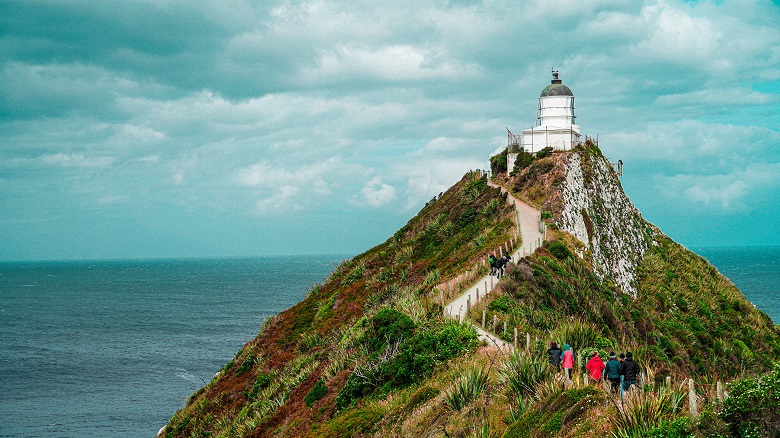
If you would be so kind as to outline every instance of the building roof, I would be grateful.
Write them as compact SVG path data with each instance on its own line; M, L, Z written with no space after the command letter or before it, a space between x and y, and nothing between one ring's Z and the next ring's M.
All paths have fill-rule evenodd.
M561 82L563 81L558 78L558 71L553 71L553 78L550 85L547 86L541 93L540 97L553 96L573 96L572 90Z

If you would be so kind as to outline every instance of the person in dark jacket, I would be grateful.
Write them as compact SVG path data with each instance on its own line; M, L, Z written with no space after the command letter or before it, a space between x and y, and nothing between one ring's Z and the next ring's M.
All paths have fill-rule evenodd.
M622 391L623 392L627 391L632 385L636 385L637 379L640 372L640 369L638 365L633 359L631 352L627 352L626 357L620 368L620 375L623 376Z
M550 347L547 351L551 365L553 365L558 371L560 368L561 358L563 351L558 347L556 342L552 342Z
M612 391L613 393L617 393L620 383L620 373L621 363L616 359L616 355L614 352L610 352L608 362L606 363L606 367L604 371L605 378L610 382Z

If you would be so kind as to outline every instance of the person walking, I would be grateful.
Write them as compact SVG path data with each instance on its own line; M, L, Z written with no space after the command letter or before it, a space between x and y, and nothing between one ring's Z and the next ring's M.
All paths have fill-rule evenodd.
M605 365L599 355L597 351L593 351L591 359L587 362L586 366L586 370L588 371L590 379L596 384L600 382L603 376L603 373L605 369Z
M560 371L561 359L563 352L558 346L556 342L553 341L550 348L547 351L548 357L549 355L550 364L555 367L556 371Z
M572 375L572 372L574 364L574 360L573 353L569 344L564 344L563 360L562 364L567 379L571 379Z
M640 369L637 363L633 359L631 352L627 352L626 357L620 368L620 373L623 378L621 395L626 391L630 389L631 386L635 386L637 382L637 377L640 373Z
M621 381L620 377L621 377L620 373L621 363L617 360L614 352L610 352L608 361L605 365L605 369L604 373L606 378L610 382L611 386L612 394L617 393Z

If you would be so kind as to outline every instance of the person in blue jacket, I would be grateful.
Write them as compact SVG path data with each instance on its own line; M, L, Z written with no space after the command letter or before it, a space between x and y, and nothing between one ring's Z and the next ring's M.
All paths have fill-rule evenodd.
M621 378L620 373L621 363L616 359L616 355L614 352L610 352L608 362L606 363L606 367L604 371L604 375L605 379L609 381L611 385L612 393L617 393L620 384Z

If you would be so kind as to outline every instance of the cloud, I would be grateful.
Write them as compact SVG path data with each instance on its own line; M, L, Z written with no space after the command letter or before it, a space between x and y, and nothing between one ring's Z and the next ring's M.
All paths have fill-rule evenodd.
M366 203L374 207L379 207L388 203L394 199L396 195L396 190L393 186L383 183L379 177L374 177L360 191L362 198Z
M714 123L688 119L674 122L651 123L645 126L640 125L638 130L611 133L603 137L604 147L625 162L651 160L657 163L665 163L658 171L673 172L678 171L700 174L720 174L733 169L767 162L771 163L780 161L780 151L776 148L780 143L780 132L764 127Z
M765 172L780 162L776 82L780 75L780 11L771 3L652 1L636 3L605 0L590 2L438 2L416 1L336 2L332 0L207 2L129 0L109 8L101 2L18 2L0 5L0 145L0 205L30 217L51 217L64 205L78 213L116 217L119 206L127 206L130 220L143 220L151 208L175 221L184 210L211 224L217 218L245 217L262 230L282 214L301 219L315 210L331 216L360 214L376 208L389 229L458 180L468 169L483 168L490 154L505 147L505 126L516 132L534 125L538 94L548 83L553 66L576 94L578 121L587 135L599 134L606 155L626 162L624 182L636 171L642 182L631 189L652 191L658 202L729 212L754 208L776 181Z
M51 166L65 167L88 168L104 168L110 166L114 161L114 159L110 157L88 157L81 154L68 154L61 153L57 154L40 156L40 160L44 165Z
M460 65L433 50L407 45L394 45L374 48L355 46L341 46L332 51L321 53L317 68L303 70L301 76L305 82L319 82L320 78L338 78L342 80L348 77L359 79L372 78L389 81L452 80L459 81L479 76L479 67L475 65Z
M728 209L733 201L738 200L746 195L750 187L745 181L734 181L726 186L718 187L704 187L700 184L689 188L685 191L685 195L691 200L701 202L705 204L710 204L710 202L719 202L724 209Z
M766 208L765 201L780 185L780 163L773 164L755 164L739 170L735 170L729 173L707 175L685 174L679 174L667 177L661 176L655 178L654 188L659 193L663 193L672 202L679 206L697 204L700 209L722 212L746 212L762 210Z

